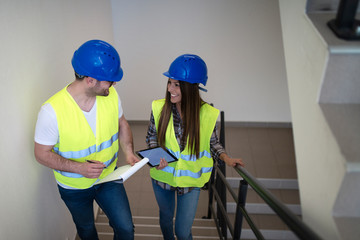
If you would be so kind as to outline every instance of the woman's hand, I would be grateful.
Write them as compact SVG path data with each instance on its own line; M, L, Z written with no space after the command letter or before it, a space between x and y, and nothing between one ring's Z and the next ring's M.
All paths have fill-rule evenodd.
M158 170L160 170L166 167L167 165L168 167L168 162L163 158L160 159L160 164L155 168Z
M245 165L242 159L240 158L230 158L226 153L222 153L220 156L221 161L222 160L228 165L232 167L235 167L237 165L241 165L239 166L245 167Z

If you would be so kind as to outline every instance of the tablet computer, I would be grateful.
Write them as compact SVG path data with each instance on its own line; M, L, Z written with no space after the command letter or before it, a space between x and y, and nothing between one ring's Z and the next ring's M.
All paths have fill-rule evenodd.
M152 167L158 166L160 163L160 158L163 158L169 163L179 160L176 157L167 150L164 149L159 146L160 147L150 148L138 151L136 153L139 157L144 158L148 158L150 162L146 163Z

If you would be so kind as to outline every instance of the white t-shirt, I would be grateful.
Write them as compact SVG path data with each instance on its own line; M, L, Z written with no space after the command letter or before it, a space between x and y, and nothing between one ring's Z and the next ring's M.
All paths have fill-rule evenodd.
M35 135L34 139L36 143L44 145L54 145L58 142L59 138L59 134L57 120L55 112L51 104L47 103L41 107L39 112L35 130ZM91 110L88 112L83 111L84 115L94 134L96 137L96 110L97 106L96 100ZM122 109L120 97L119 98L119 118L121 118L123 114L123 109Z

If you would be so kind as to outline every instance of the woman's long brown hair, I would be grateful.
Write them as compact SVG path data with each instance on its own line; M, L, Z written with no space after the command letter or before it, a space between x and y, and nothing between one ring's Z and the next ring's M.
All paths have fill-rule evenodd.
M181 113L183 126L184 130L183 135L181 140L185 145L188 139L188 149L190 153L198 158L200 151L200 110L201 106L205 103L200 97L198 85L182 81L179 81L180 85L181 93ZM170 94L166 88L165 103L161 112L158 129L158 139L160 146L165 147L166 136L166 132L169 122L170 117L172 113L171 108Z

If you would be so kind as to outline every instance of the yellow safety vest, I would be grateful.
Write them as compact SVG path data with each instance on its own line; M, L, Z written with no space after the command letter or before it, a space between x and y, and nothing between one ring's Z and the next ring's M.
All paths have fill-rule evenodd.
M210 148L210 139L215 126L219 114L219 110L214 108L208 104L203 104L200 110L200 154L198 159L195 155L191 155L188 149L188 141L182 153L180 151L180 147L177 141L175 134L173 122L173 116L171 115L167 129L166 134L165 147L174 155L178 158L178 161L169 164L168 166L161 170L157 170L156 168L151 168L150 174L153 179L166 183L174 187L201 187L208 182L212 172L213 164ZM158 129L160 115L165 102L165 99L153 101L152 106L156 129Z
M115 170L116 162L117 162L119 145L118 142L118 120L119 122L118 96L115 89L111 86L109 95L105 97L101 96L96 96L96 138L82 111L65 87L44 103L50 103L55 111L58 125L59 137L58 143L54 146L53 151L63 157L78 162L84 162L87 160L97 160L102 162L107 166L99 177L100 180ZM90 179L76 173L54 170L55 177L59 185L66 188L83 189L91 187L99 179Z

